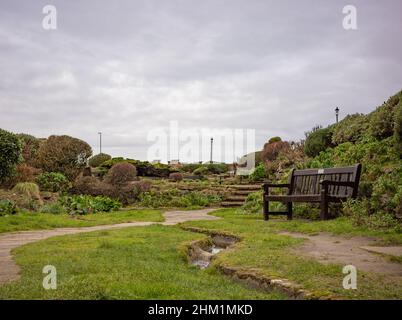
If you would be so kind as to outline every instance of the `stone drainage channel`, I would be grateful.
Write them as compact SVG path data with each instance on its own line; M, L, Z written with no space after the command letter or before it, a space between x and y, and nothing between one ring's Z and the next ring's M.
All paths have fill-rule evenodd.
M337 297L317 295L303 289L298 285L286 279L279 279L275 277L269 277L254 269L244 269L222 265L218 265L217 269L225 275L236 281L258 290L268 291L277 290L285 294L291 299L310 299L314 300L319 299L328 300L337 299ZM215 232L193 227L186 227L182 226L182 229L193 232L207 234L209 237L205 239L194 241L188 244L186 250L187 256L189 263L202 269L208 268L213 260L215 255L234 246L240 239L231 235L216 233Z

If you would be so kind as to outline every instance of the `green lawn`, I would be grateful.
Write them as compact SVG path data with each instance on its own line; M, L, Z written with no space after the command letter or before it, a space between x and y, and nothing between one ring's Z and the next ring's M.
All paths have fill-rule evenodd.
M201 270L188 264L185 258L184 244L190 241L203 238L205 235L184 231L176 226L153 225L148 227L135 227L52 238L18 248L14 252L17 262L22 268L22 278L18 281L0 287L0 299L285 299L284 295L276 292L263 293L233 282L213 269ZM57 268L58 280L58 290L43 290L42 285L43 276L42 267L49 264L53 265Z
M277 231L294 231L308 233L316 233L321 231L350 236L355 235L366 235L375 236L390 244L402 244L402 234L391 231L371 231L355 227L344 218L328 221L309 222L305 221L283 221L274 218L268 222L262 220L261 215L238 215L234 209L224 209L213 213L225 219L213 221L203 221L185 222L183 226L191 226L221 231L239 236L243 239L236 246L236 250L229 252L224 252L215 259L215 265L223 264L234 267L258 268L261 274L288 279L315 293L327 295L334 295L341 298L354 299L402 299L402 279L383 276L382 275L358 272L358 290L344 290L342 286L343 275L341 265L323 265L313 260L296 256L291 250L304 240L278 235Z
M0 217L0 233L16 231L46 229L50 229L62 227L82 227L129 222L138 221L146 221L159 222L164 221L161 210L153 210L147 209L145 210L137 210L119 211L107 213L100 213L84 215L77 215L73 216L65 214L32 213L19 213L15 215Z

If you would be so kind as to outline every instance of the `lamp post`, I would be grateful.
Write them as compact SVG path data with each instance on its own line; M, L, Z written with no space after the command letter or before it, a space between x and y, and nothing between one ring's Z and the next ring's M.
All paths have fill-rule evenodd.
M336 123L338 123L339 111L340 110L337 106L335 109L336 121Z
M211 143L210 158L210 162L212 165L213 161L213 139L211 136Z
M98 132L100 141L100 155L102 152L102 132Z

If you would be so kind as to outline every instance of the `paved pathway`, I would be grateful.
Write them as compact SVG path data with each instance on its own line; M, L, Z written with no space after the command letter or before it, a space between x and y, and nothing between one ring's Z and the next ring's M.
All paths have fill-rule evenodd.
M359 270L402 277L402 264L393 262L381 255L382 254L393 256L401 256L402 252L402 246L384 247L375 244L378 240L366 237L358 236L348 238L322 233L312 236L304 234L288 232L282 232L281 234L299 238L309 239L294 250L298 254L305 255L315 259L321 263L326 264L332 263L344 265L354 265Z
M69 228L60 228L49 230L26 231L0 234L0 285L10 281L16 280L20 277L19 273L20 269L12 259L11 250L22 245L56 236L89 232L110 229L141 226L146 226L154 224L171 225L187 221L198 220L211 220L220 219L216 217L207 214L217 209L201 209L203 210L181 211L169 211L164 213L165 222L134 222L109 225L102 225L89 227Z

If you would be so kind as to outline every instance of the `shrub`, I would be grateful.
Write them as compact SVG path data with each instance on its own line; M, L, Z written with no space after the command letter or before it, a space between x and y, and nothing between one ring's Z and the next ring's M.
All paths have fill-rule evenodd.
M1 182L5 181L5 179L9 178L13 173L17 164L22 160L21 151L22 153L22 145L20 139L14 134L10 132L0 129L0 181Z
M35 180L35 174L37 174L39 170L30 166L25 163L24 163L17 165L15 169L13 174L3 182L3 185L10 188L21 182L34 182Z
M135 166L137 170L137 176L156 177L167 178L171 172L171 168L167 165L158 163L156 164L152 164L147 161L142 161L130 159L125 159L121 157L113 158L105 162L98 168L101 175L107 173L115 164L123 162L129 163Z
M21 140L22 144L22 154L24 161L27 165L35 167L37 164L37 157L40 145L40 140L32 135L26 134L20 133L22 134L17 134L18 138Z
M82 169L86 167L87 160L92 154L92 149L87 143L79 139L68 136L57 136L53 135L41 144L38 153L38 164L40 168L47 172L59 172L63 174L72 182L81 173Z
M264 165L263 164L259 164L253 171L250 175L249 177L251 181L260 181L265 179L266 178L266 174Z
M111 184L115 186L122 186L128 182L135 180L137 174L136 167L133 165L129 163L125 162L121 162L116 164L110 169L105 178L105 182Z
M282 141L275 141L274 139L274 142L269 142L265 144L262 153L262 161L264 162L273 161L276 159L280 152L290 148L290 146L288 142Z
M280 137L276 136L277 137L273 137L269 139L268 144L272 144L273 143L282 141L282 139Z
M100 182L96 177L88 176L81 176L76 179L76 180L73 185L71 192L75 194L85 194L94 196L99 195L99 186Z
M0 216L12 215L17 213L17 206L12 201L8 200L0 200Z
M354 143L362 139L363 135L366 133L368 126L368 117L362 114L354 114L352 115L347 115L344 119L334 126L333 130L332 141L333 145L338 145L347 142L352 142Z
M177 181L182 181L183 179L183 175L181 173L177 172L173 173L172 172L169 176L169 179L172 181L179 182Z
M59 202L55 202L55 203L48 204L43 206L40 210L40 212L44 213L57 214L64 214L66 213L66 209L63 205L63 204Z
M318 155L321 151L325 151L328 148L332 146L331 139L332 141L332 132L331 128L324 128L316 127L310 132L306 133L307 138L305 142L304 149L305 154L310 157L314 157Z
M111 156L107 154L101 153L90 158L88 162L89 166L94 167L98 167L104 163L105 162L111 159Z
M194 170L193 174L200 176L202 176L208 174L209 172L208 168L204 166L203 166L201 167L200 167L195 170Z
M203 166L203 164L199 163L193 163L189 164L186 164L181 167L181 169L183 172L192 173L197 169Z
M252 214L262 213L263 202L262 191L257 191L259 192L255 192L248 194L248 195L245 202L242 206L242 207L237 210L238 213L242 213L247 214L254 213Z
M369 115L369 131L371 135L375 138L379 140L384 139L390 137L394 134L394 118L397 107L397 105L402 103L401 101L402 97L402 91L393 96L386 102Z
M78 195L64 198L62 202L66 208L69 214L78 214L82 215L92 213L103 212L107 212L117 210L122 206L120 202L107 197L101 196L94 197L87 195Z
M40 187L41 191L58 192L63 192L67 191L70 186L70 184L68 180L63 174L55 172L47 172L39 175L36 179L36 181Z
M395 114L394 134L395 144L395 149L400 158L402 158L402 98L396 109Z

